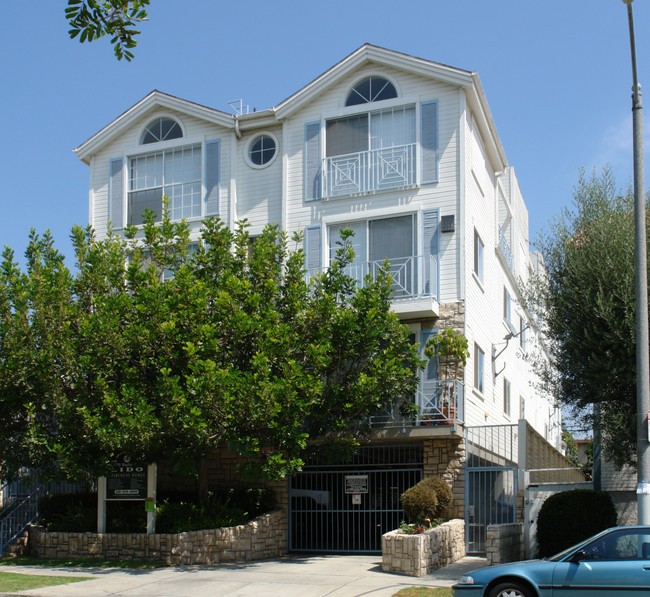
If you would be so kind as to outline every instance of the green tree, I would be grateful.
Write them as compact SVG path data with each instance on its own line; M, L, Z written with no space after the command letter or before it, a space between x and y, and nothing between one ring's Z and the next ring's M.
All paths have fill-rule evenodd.
M326 447L352 449L366 430L367 417L395 401L410 403L417 385L416 369L422 365L403 325L390 310L391 278L385 270L359 288L344 271L354 256L346 233L335 261L325 274L306 280L302 249L290 250L287 235L271 224L252 243L244 223L233 232L216 219L206 219L197 251L188 251L189 233L186 223L172 223L166 214L161 224L148 212L141 232L130 227L123 238L112 233L98 241L91 229L74 228L72 235L76 254L76 273L67 271L49 236L31 238L27 271L22 274L7 251L0 272L1 303L0 308L0 423L12 446L1 446L0 461L5 478L24 463L51 469L54 462L66 473L104 473L119 453L144 462L197 462L215 447L226 445L251 459L251 463L269 478L282 478L300 469L311 440L327 437Z
M137 43L136 37L141 32L134 28L140 23L147 20L147 10L150 0L68 0L65 15L69 23L69 34L71 39L78 38L81 43L93 41L107 35L111 36L111 42L117 59L131 61L134 56L130 50L136 47Z
M583 172L575 189L573 209L566 209L554 219L538 244L545 262L546 274L533 290L539 314L545 323L554 372L545 377L554 387L555 394L589 425L593 425L598 414L604 454L618 465L635 462L636 454L635 310L633 197L631 190L620 193L608 169L587 178Z

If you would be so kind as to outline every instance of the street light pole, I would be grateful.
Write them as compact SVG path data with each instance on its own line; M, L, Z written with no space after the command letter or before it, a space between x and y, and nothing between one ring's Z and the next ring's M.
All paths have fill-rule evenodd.
M634 186L635 240L636 334L637 450L637 473L638 479L637 490L638 524L650 525L650 442L648 422L648 413L650 409L650 392L647 271L645 204L642 123L642 106L640 86L637 77L635 43L632 4L633 0L622 0L627 6L632 61L633 81L632 92Z

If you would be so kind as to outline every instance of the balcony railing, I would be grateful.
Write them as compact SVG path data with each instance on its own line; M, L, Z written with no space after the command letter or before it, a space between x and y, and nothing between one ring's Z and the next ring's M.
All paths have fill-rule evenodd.
M438 300L438 263L436 258L432 256L410 256L408 257L392 258L388 259L388 272L391 276L393 290L391 296L392 300L411 299L421 297L428 297ZM385 261L370 261L368 262L351 263L344 272L355 280L359 287L363 286L368 275L374 281ZM308 275L310 277L326 270L326 267L321 270L309 270Z
M411 144L341 155L325 158L325 197L334 197L413 185L416 184L416 144Z
M499 247L510 269L512 270L513 264L513 260L512 251L510 245L502 228L499 225Z
M372 427L404 427L450 425L464 422L464 385L462 381L456 379L440 381L429 381L423 382L416 394L414 402L418 408L418 412L414 418L407 419L401 416L397 405L393 405L374 416L370 417L370 423Z

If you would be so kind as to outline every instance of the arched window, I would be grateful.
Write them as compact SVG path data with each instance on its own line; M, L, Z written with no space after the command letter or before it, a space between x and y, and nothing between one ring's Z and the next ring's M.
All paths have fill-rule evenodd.
M142 145L184 137L181 127L175 120L169 118L161 117L151 122L146 128L142 135L140 142Z
M385 78L377 77L368 77L357 84L350 92L345 102L345 106L351 106L378 101L395 98L397 97L397 92L393 84Z

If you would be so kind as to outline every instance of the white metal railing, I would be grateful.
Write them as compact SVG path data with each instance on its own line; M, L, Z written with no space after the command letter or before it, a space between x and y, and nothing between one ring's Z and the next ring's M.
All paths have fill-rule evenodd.
M412 185L416 184L416 143L329 157L325 158L324 163L325 183L324 188L326 197L334 197Z
M464 422L464 383L457 379L438 381L426 381L421 384L413 401L419 409L414 418L405 418L401 415L397 404L392 405L376 415L370 417L370 423L372 427L419 426L451 425Z
M438 260L433 256L408 256L410 257L388 258L388 272L391 276L393 290L391 296L392 300L410 299L420 297L429 297L438 300ZM371 280L375 280L385 261L369 261L367 262L352 263L347 266L344 273L354 279L359 287L363 287L369 275ZM311 269L307 272L307 278L323 273L327 268Z
M513 265L513 259L512 252L509 241L507 239L506 235L501 227L499 225L499 247L510 269L512 269Z

